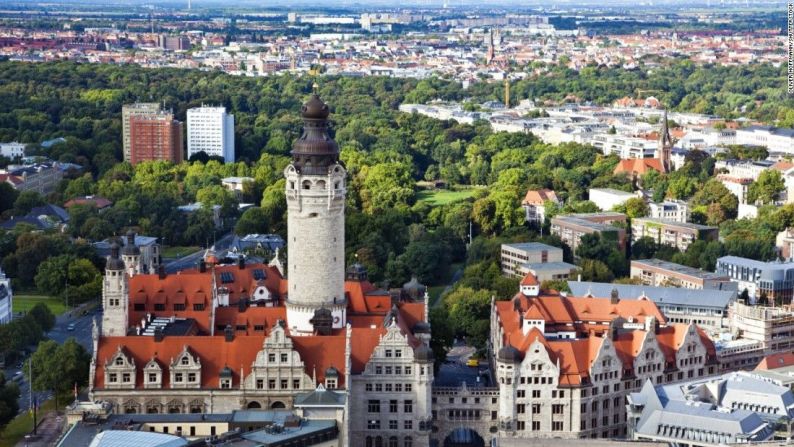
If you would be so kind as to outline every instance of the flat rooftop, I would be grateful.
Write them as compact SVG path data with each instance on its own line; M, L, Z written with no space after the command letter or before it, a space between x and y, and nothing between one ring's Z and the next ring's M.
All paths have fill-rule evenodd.
M722 280L727 281L731 280L728 276L699 269L667 261L653 258L655 259L632 260L631 265L632 267L636 265L642 267L646 266L653 267L696 278L706 280Z
M536 251L543 251L562 250L561 248L538 242L526 242L524 243L518 243L502 244L502 247L508 247L512 249L517 250L529 252Z

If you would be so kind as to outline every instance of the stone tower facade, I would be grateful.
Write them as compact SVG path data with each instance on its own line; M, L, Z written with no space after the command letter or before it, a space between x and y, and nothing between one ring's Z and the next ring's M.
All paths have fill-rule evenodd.
M102 325L102 336L124 336L127 334L128 316L128 276L126 270L124 261L120 258L120 247L114 242L111 247L111 255L107 261L105 274L103 280L102 303L103 310Z
M141 273L142 268L141 261L141 252L135 243L135 233L130 230L126 235L126 243L121 250L121 258L127 268L128 276L133 276Z
M292 161L285 170L288 213L288 262L286 268L289 280L289 288L286 306L288 325L293 334L304 335L313 333L312 319L316 310L323 308L331 310L334 328L342 328L346 325L344 282L345 277L344 220L346 189L346 170L339 160L339 149L336 143L328 134L327 123L329 112L328 106L315 94L301 107L304 126L303 135L293 144Z

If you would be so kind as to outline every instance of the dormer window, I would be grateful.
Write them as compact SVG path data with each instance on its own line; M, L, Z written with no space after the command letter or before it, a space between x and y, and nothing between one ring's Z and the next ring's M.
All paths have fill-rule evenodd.
M336 389L337 385L337 380L335 379L330 378L326 380L326 388L329 389Z
M114 363L115 363L116 366L124 366L124 362L123 358L119 356L119 357L116 358Z
M181 362L181 366L182 364L184 366L189 365L189 359L185 356L186 357L182 357Z
M222 389L230 389L231 387L231 379L221 379L221 384L220 382L221 388Z
M147 381L150 383L155 383L158 381L157 378L157 374L155 373L150 373L149 372Z

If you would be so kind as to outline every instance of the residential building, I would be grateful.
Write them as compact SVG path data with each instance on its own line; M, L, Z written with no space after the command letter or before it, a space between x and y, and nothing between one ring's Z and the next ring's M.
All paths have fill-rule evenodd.
M302 397L320 388L339 391L332 400L334 412L345 411L337 445L427 447L432 433L431 392L434 356L429 346L431 329L428 320L429 297L426 293L421 301L398 299L369 282L366 271L361 265L344 266L346 171L339 161L339 148L327 132L328 107L314 94L302 109L304 133L293 145L292 160L285 170L288 214L288 280L275 266L247 262L243 256L234 264L224 264L215 252L208 249L196 268L169 275L162 266L155 275L139 272L140 252L112 245L103 284L101 329L95 325L89 384L89 400L109 402L113 414L216 413L261 409L294 409L309 417L327 412L312 405L328 399Z
M209 156L222 157L227 164L235 161L234 120L234 116L227 113L225 107L213 107L204 106L187 110L187 148L188 158L200 152L204 152Z
M228 190L234 192L238 197L238 198L242 196L245 187L245 183L253 183L254 179L250 177L226 177L221 180L221 185Z
M498 435L514 438L618 438L627 435L625 398L630 393L639 390L648 379L658 384L669 383L717 374L714 346L705 333L693 324L669 324L653 301L645 299L631 300L620 299L615 292L607 298L571 297L549 293L523 284L520 291L511 301L493 301L491 316L491 352L499 395Z
M658 259L647 259L643 260L631 260L630 269L630 277L640 279L644 285L667 287L678 287L692 289L708 289L737 291L737 285L728 276Z
M10 280L2 270L0 270L0 324L8 324L13 318L13 293Z
M631 221L632 237L632 241L636 241L643 237L649 237L657 243L672 246L682 251L686 251L690 244L697 240L707 240L705 241L717 240L719 231L718 227L682 222L671 221L662 219L646 218L636 218Z
M728 290L698 289L683 289L668 287L641 285L598 283L583 281L568 281L572 296L593 297L605 297L610 295L614 290L622 300L647 299L653 301L669 323L695 324L709 332L715 332L720 329L729 327L729 321L728 314L730 306L737 298L736 292Z
M743 127L736 130L736 143L742 145L762 146L767 148L770 153L782 155L790 155L794 154L794 130L785 128L778 128L771 126L754 126Z
M749 185L753 183L754 179L750 178L738 177L722 174L717 176L717 179L732 193L737 197L740 205L746 203L748 193Z
M794 256L794 228L789 227L784 230L778 233L776 237L776 248L778 251L781 258L791 261Z
M122 107L122 129L123 151L124 161L131 161L131 156L130 121L130 117L136 115L156 115L160 113L161 107L159 103L135 103L131 104L127 104Z
M140 162L157 160L178 163L183 160L183 150L182 123L174 119L170 112L163 112L155 114L136 114L129 117L130 132L130 163L134 165Z
M656 219L661 219L669 221L679 222L683 223L689 221L689 206L685 201L671 200L667 200L659 203L651 202L649 204L649 213L648 217Z
M765 297L769 303L784 304L791 304L794 293L794 262L789 261L785 262L774 261L770 262L765 262L734 256L725 256L717 259L716 272L729 277L733 281L738 283L739 292L746 290L752 302L757 302L760 298Z
M638 198L638 194L631 193L610 188L589 188L589 200L594 203L597 207L603 211L608 211L612 210L617 206L626 203L629 199Z
M501 266L503 274L515 277L523 277L525 273L520 273L520 266L527 264L540 264L552 262L563 262L563 249L538 242L528 242L526 243L501 244Z
M794 397L791 390L760 375L746 372L731 372L718 377L694 379L683 384L654 386L653 382L647 380L640 391L629 394L627 406L631 439L660 441L673 445L683 445L703 447L743 444L777 440L787 441L791 439L794 414Z
M10 142L8 143L0 143L0 155L7 158L12 160L24 157L26 145L22 143L16 142Z
M191 46L190 40L185 36L158 35L158 45L163 49L170 51L182 51L189 50Z
M612 241L620 251L625 250L626 244L626 230L619 225L625 225L626 221L626 215L621 213L609 212L601 213L588 213L557 216L551 220L551 233L560 237L571 249L575 255L581 239L584 234L598 234L603 238Z
M601 133L593 135L589 142L591 144L598 149L605 155L615 154L620 158L625 160L630 159L635 159L654 158L657 149L657 145L655 141L650 141L644 138L632 137L621 135Z
M561 200L559 199L554 191L547 189L540 189L538 190L528 190L522 203L522 205L526 213L526 221L542 224L545 220L545 203L548 201L552 202L558 205L562 204Z
M757 180L761 173L772 168L776 163L769 160L743 160L729 159L727 160L719 160L715 162L715 172L719 172L734 178L748 178L754 181Z
M20 165L10 165L5 169L0 171L0 180L8 183L15 189L19 191L35 191L42 195L46 195L55 191L63 177L63 166L57 162L45 162L18 166Z

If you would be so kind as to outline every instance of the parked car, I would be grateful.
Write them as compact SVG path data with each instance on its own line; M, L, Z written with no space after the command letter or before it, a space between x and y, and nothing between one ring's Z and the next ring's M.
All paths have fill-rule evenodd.
M73 323L71 323L67 325L67 331L74 331L75 329L75 324Z

